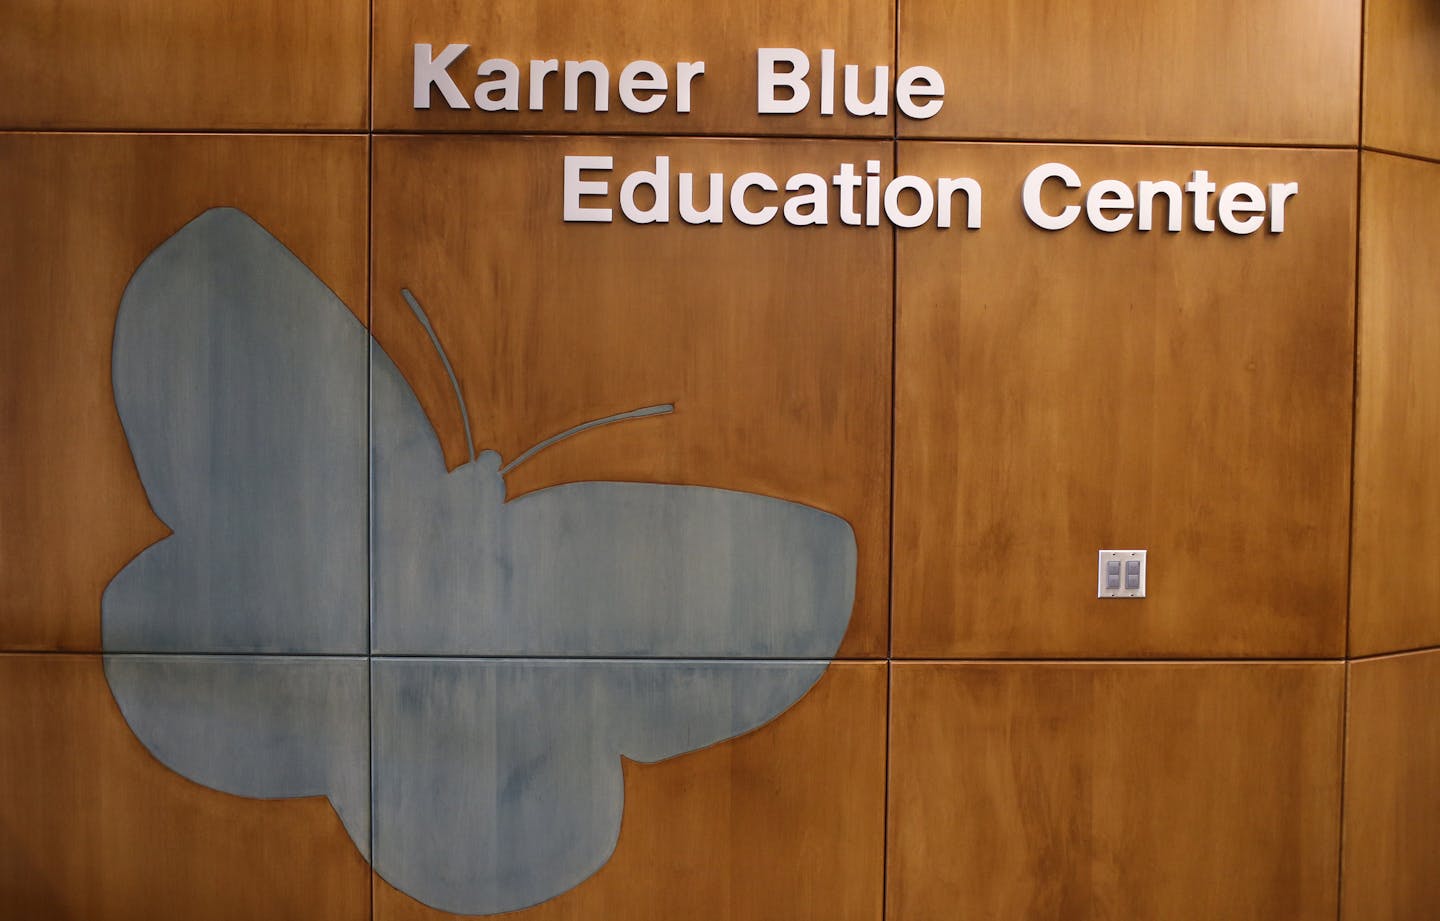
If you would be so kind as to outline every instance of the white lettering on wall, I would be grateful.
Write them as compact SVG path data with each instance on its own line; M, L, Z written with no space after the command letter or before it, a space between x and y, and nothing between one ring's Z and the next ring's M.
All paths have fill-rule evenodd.
M555 83L560 83L558 105L564 112L609 112L611 101L611 71L607 64L598 60L568 60L535 58L522 65L505 58L487 58L475 68L476 81L471 96L481 112L519 112L522 93L527 97L529 111L540 111L557 106ZM691 112L695 81L706 73L705 61L681 61L674 64L674 80L660 63L648 60L631 61L621 69L618 84L618 98L625 111L642 115L661 110L673 98L675 112L683 114ZM471 107L450 70L471 47L464 43L447 44L437 55L431 43L413 44L413 108L430 110L433 91L438 90L450 109L467 110Z
M1195 170L1183 187L1173 180L1143 180L1133 185L1117 179L1101 179L1092 184L1084 194L1084 213L1090 226L1105 233L1117 233L1133 225L1138 232L1150 232L1157 224L1155 211L1160 200L1164 202L1166 231L1181 232L1187 203L1191 226L1202 233L1212 233L1219 227L1234 235L1251 235L1264 226L1268 215L1271 234L1284 232L1287 202L1300 192L1298 182L1269 184L1268 193L1257 184L1243 181L1228 183L1221 189L1206 170ZM1064 196L1050 192L1051 205L1046 205L1047 184L1053 180L1067 191L1083 188L1080 176L1068 165L1051 162L1036 167L1027 175L1022 188L1022 203L1027 218L1037 227L1053 231L1065 229L1076 222L1082 211L1080 204L1070 203L1055 209L1053 202L1064 201Z
M432 45L418 42L414 47L413 106L417 109L430 109L431 87L439 89L451 109L469 109L468 103L451 78L447 69L469 46L464 44L448 44L437 57L432 52Z
M565 156L562 213L566 222L614 222L616 209L631 224L669 224L675 209L684 224L714 224L731 220L751 227L780 222L793 226L893 227L980 230L984 218L981 181L967 176L883 176L881 159L838 163L827 181L822 171L797 172L783 179L752 169L732 178L723 173L672 172L670 156L654 156L654 168L630 171L613 184L614 160L609 156ZM625 113L692 112L695 82L706 73L705 61L679 61L670 66L645 58L629 61L617 72L599 59L534 58L524 62L489 56L474 66L474 85L463 88L455 80L471 68L470 44L413 44L413 106L430 110L437 93L450 110L504 113L532 112L609 113L614 98ZM1133 182L1107 176L1087 182L1067 163L1047 162L1033 168L1022 180L1020 198L1025 218L1038 229L1058 232L1083 223L1104 234L1194 231L1249 236L1267 227L1271 235L1285 232L1288 205L1299 193L1299 182L1213 181L1208 170L1195 169L1188 178L1149 178ZM841 63L835 49L820 49L817 65L807 51L791 47L764 47L756 51L756 112L762 115L843 114L855 118L887 117L893 109L906 119L932 119L945 105L945 80L935 68L919 64L903 69L893 81L891 65Z
M813 76L810 58L804 51L794 48L759 48L757 52L757 113L769 115L790 115L803 113L818 96L818 114L831 117L835 112L836 94L836 55L834 49L822 49L818 74ZM890 66L882 63L866 69L857 64L845 64L841 69L841 88L845 112L854 117L887 116L892 95L900 112L910 118L920 120L931 118L943 108L944 79L933 67L921 66L906 68L892 87ZM817 77L819 86L813 94L809 80Z

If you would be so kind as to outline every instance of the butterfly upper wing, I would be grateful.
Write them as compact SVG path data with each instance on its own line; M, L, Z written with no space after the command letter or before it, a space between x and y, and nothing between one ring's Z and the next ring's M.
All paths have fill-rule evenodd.
M830 658L835 652L849 622L854 597L856 553L853 531L843 519L805 506L756 495L713 488L623 483L576 483L531 493L486 515L469 503L439 501L430 512L411 502L404 514L417 538L392 546L396 533L376 533L376 651L413 654ZM378 520L392 520L377 497Z
M373 646L377 653L423 652L434 655L474 653L474 649L449 645L450 630L436 630L431 625L450 624L476 610L494 610L500 603L506 562L498 538L504 493L494 453L488 451L481 459L449 472L437 437L422 407L392 360L377 344L372 352L372 447ZM482 654L497 654L502 648L497 636Z
M133 458L152 508L174 534L141 552L107 587L102 604L105 649L159 651L365 652L367 622L366 463L367 333L332 292L276 239L238 209L220 208L203 213L158 247L137 269L122 298L115 329L112 370L115 400Z
M799 503L719 488L638 483L586 482L551 487L506 503L498 456L486 451L474 462L447 473L439 445L418 403L390 359L377 349L373 378L375 651L404 654L477 655L828 658L834 654L848 624L854 599L857 555L853 529L840 517Z
M507 539L514 563L510 580L517 603L508 613L534 643L558 649L587 649L591 654L726 657L830 658L836 650L848 624L854 599L856 547L852 529L843 519L807 506L754 494L704 487L625 483L575 483L527 494L506 507Z

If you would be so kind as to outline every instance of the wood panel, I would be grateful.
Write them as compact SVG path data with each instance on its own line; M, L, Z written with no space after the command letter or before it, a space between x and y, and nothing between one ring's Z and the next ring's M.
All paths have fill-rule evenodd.
M611 195L630 170L654 167L657 152L670 155L672 172L695 170L703 191L706 172L762 170L776 176L876 158L889 165L888 143L667 140L661 149L646 139L377 138L374 189L374 327L377 340L405 374L438 432L451 466L467 459L465 435L454 394L433 346L400 294L408 287L428 314L464 392L476 449L495 449L508 461L547 438L579 423L638 407L673 402L674 414L609 426L554 444L505 476L510 499L558 483L591 480L679 483L735 489L802 503L841 516L854 528L859 556L855 604L841 656L884 655L886 626L892 234L878 228L705 225L628 223L567 223L562 220L561 173L565 154L614 155Z
M1364 144L1398 152L1440 159L1440 78L1440 10L1432 0L1366 0L1365 11Z
M1351 152L1213 149L1079 148L911 143L900 146L900 173L977 178L986 193L982 230L923 228L901 234L898 250L894 646L897 655L923 657L1338 656L1344 648L1353 328L1355 154ZM1188 181L1194 169L1208 169L1214 182L1299 182L1283 234L1195 231L1187 212L1183 231L1099 233L1082 217L1068 229L1044 232L1024 217L1018 189L1031 169L1050 160L1068 163L1087 185L1100 179ZM1096 599L1096 553L1102 549L1149 549L1147 598ZM1046 208L1084 199L1053 181L1046 190Z
M189 782L154 759L132 734L110 696L99 655L7 654L0 661L0 790L0 903L11 917L43 919L151 919L155 918L254 919L361 919L369 917L368 867L324 798L260 801L224 795Z
M98 650L101 590L132 556L166 533L150 511L130 455L111 394L110 357L116 310L131 273L157 245L209 206L240 206L290 247L359 316L365 316L366 148L365 139L39 135L0 136L0 199L8 203L0 220L0 276L6 280L8 300L0 321L0 499L0 648Z
M1432 918L1440 915L1440 784L1440 712L1434 704L1440 697L1440 652L1433 651L1351 663L1348 690L1348 721L1344 817L1343 906L1342 921Z
M12 88L0 97L0 128L191 129L318 129L365 130L368 118L368 4L362 0L245 0L239 3L209 3L186 0L135 0L120 5L105 0L10 0L0 8L0 84Z
M771 724L738 739L654 765L625 763L625 815L615 853L600 871L578 887L532 909L491 917L567 921L601 918L738 921L745 919L878 919L881 915L885 767L886 671L884 663L835 663L810 694ZM427 908L375 877L376 921L417 921L455 916Z
M923 121L901 118L902 135L982 139L1085 140L1355 144L1358 132L1361 4L1358 0L1284 0L1259 4L1238 0L1212 0L1200 3L1154 3L1147 0L1090 0L1058 4L1044 0L960 4L941 0L901 0L899 66L928 65L938 69L946 82L948 102L936 117Z
M1440 287L1440 269L1433 240L1440 239L1440 165L1366 153L1363 164L1359 321L1359 367L1355 462L1355 508L1350 629L1351 653L1361 655L1440 644L1440 479L1435 474L1434 458L1440 450L1440 314L1435 293Z
M960 916L985 921L1135 918L1198 921L1274 918L1327 919L1336 913L1343 669L1342 664L964 664L898 663L894 666L890 774L888 918L898 921Z
M375 126L380 129L484 131L616 131L653 133L794 134L890 136L893 124L889 116L849 116L839 95L834 116L819 115L820 49L835 49L838 67L853 62L865 75L857 98L867 102L873 97L873 66L892 64L895 35L895 4L881 0L745 0L726 3L670 3L665 0L505 0L483 4L457 4L443 0L376 0L374 16ZM759 115L757 105L757 48L794 46L810 57L811 105L800 115ZM599 61L609 70L609 111L595 112L590 77L581 80L576 112L563 111L563 73L547 78L543 110L531 111L530 60ZM450 42L471 46L449 69L469 109L453 110L434 90L429 110L413 108L414 42L429 42L435 55ZM634 60L649 60L666 68L668 93L664 106L649 115L630 112L618 97L621 70ZM514 61L521 74L519 111L483 112L475 108L476 70L488 58ZM678 62L705 62L704 74L693 82L690 112L678 112Z

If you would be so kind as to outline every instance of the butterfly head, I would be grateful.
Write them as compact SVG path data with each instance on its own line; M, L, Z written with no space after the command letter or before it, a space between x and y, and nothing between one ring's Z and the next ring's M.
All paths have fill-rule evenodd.
M479 501L482 507L494 508L503 504L507 499L502 457L495 450L483 450L471 461L453 470L448 478L452 483L452 488L469 497L471 501Z
M502 459L499 453L493 450L482 450L471 464L478 470L476 475L494 477L502 477Z

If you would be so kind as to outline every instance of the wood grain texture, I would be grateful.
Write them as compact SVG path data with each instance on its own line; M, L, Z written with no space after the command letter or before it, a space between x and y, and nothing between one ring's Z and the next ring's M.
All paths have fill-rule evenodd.
M1355 461L1355 501L1350 630L1351 654L1364 655L1440 644L1440 478L1434 462L1440 447L1440 259L1440 165L1367 152L1362 169L1358 358L1359 366Z
M838 64L858 63L869 79L862 83L860 99L870 100L874 66L893 62L895 4L878 0L744 0L724 3L673 3L660 0L510 0L481 4L458 4L444 0L376 0L374 16L375 125L378 129L483 131L615 131L657 133L786 134L890 136L893 124L889 117L849 117L838 95L837 116L820 116L817 103L798 115L757 115L757 48L796 46L812 58L812 83L818 91L819 50L836 49ZM677 61L705 61L705 74L694 82L691 112L677 113L673 89L662 109L650 114L633 114L622 105L615 91L622 67L640 58L663 65L673 88ZM529 61L601 60L610 71L610 111L594 113L589 78L583 80L578 112L564 112L560 77L548 78L544 111L529 111ZM451 110L436 91L428 111L412 107L413 43L431 42L436 54L449 42L472 46L450 69L471 110ZM515 61L522 75L520 112L482 112L473 108L477 66L489 57Z
M946 81L948 101L937 117L924 121L901 118L902 136L996 139L1355 144L1358 132L1361 0L1281 0L1264 3L1224 0L1195 3L1157 3L1146 0L1088 0L1059 4L1043 0L1015 2L955 3L948 0L901 0L899 67L926 64L937 68Z
M507 462L544 439L585 421L644 406L673 402L675 413L603 427L548 447L505 477L510 498L559 483L592 480L679 483L741 490L798 502L838 515L853 526L859 554L855 605L841 656L882 656L886 648L892 234L879 228L655 224L589 224L562 221L561 174L564 154L614 154L613 190L629 170L654 167L655 144L647 139L481 138L377 138L374 189L374 329L378 341L405 374L435 427L452 467L466 459L464 432L451 386L428 338L399 294L407 286L427 311L455 369L470 415L476 449L496 449ZM711 141L667 140L672 171L726 172L762 169L776 176L870 158L889 163L888 143Z
M1397 152L1440 159L1440 7L1432 0L1367 0L1365 5L1364 106L1364 144Z
M0 764L0 903L7 917L64 921L174 918L233 919L366 919L369 907L368 868L324 798L260 801L224 795L191 783L156 761L131 733L109 694L99 655L8 654L0 658Z
M628 921L743 921L779 918L849 921L877 921L881 916L885 770L886 670L884 663L834 663L809 696L769 725L738 739L654 765L625 763L625 815L615 853L598 873L573 890L528 910L491 917L531 921L588 921L599 918L624 918ZM419 921L457 917L424 906L375 877L375 921Z
M157 245L209 206L240 206L290 247L360 317L365 317L366 149L365 139L40 135L0 136L0 257L7 298L0 310L0 492L0 648L98 650L101 590L127 561L166 532L150 511L130 456L111 393L111 344L117 306L132 272Z
M1440 917L1440 775L1440 651L1434 651L1356 662L1350 665L1344 819L1343 896L1342 921L1383 921Z
M1140 919L1223 921L1280 918L1320 921L1336 915L1343 664L1292 664L968 664L896 663L894 670L890 775L888 918L897 921L963 917L974 921Z
M1344 647L1354 295L1355 161L1354 152L1100 147L1079 148L902 143L899 172L977 178L987 193L981 231L922 229L901 233L898 256L893 648L907 657L1340 656ZM1192 169L1207 168L1218 183L1299 181L1283 233L1245 237L1196 231L1100 234L1084 221L1056 233L1035 228L1021 212L1019 187L1031 168L1055 159L1073 166L1086 184L1104 178L1189 180ZM1148 597L1142 600L1096 599L1096 552L1105 549L1149 549ZM1052 210L1079 197L1053 188Z
M0 128L160 129L307 129L364 130L368 122L368 4L362 0L243 0L226 4L185 0L133 0L120 5L104 0L10 0L0 7L0 84L11 89L0 96Z

